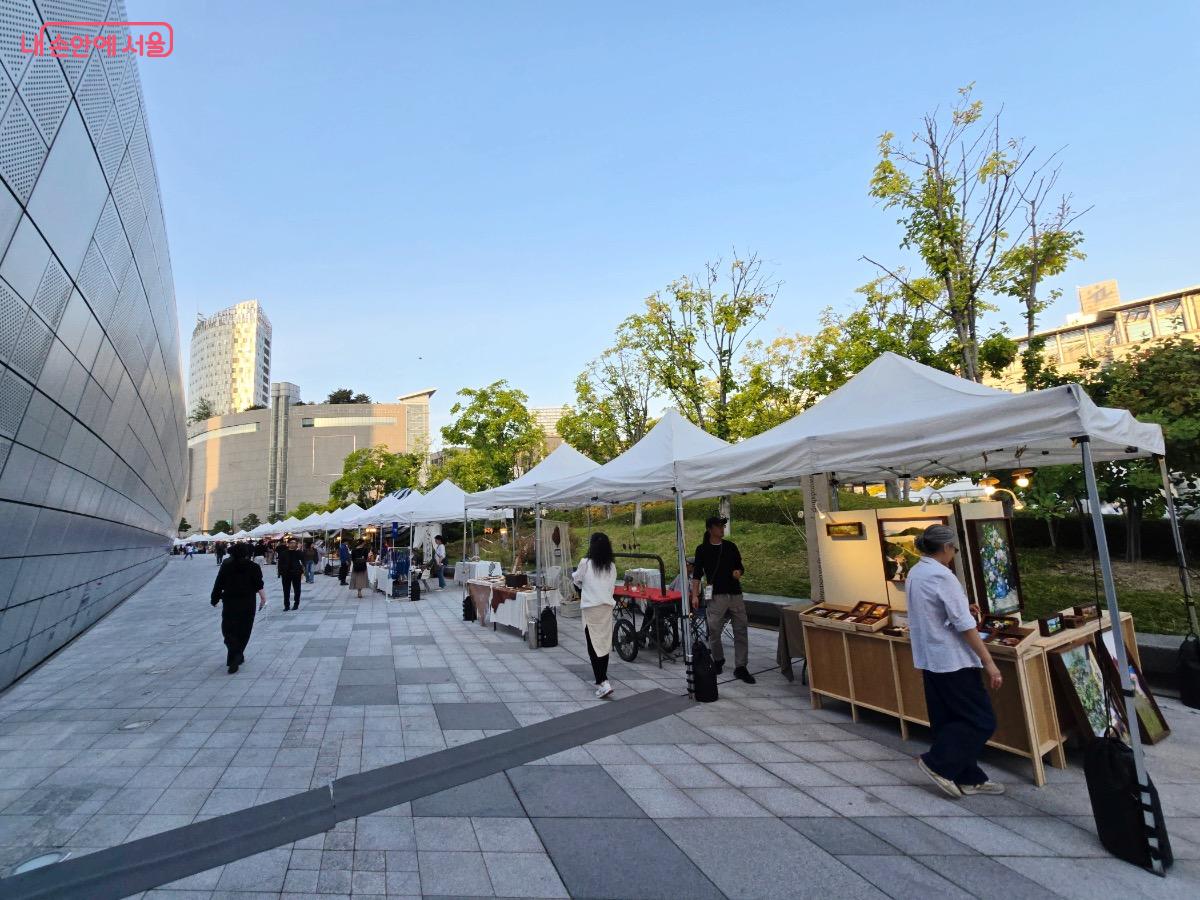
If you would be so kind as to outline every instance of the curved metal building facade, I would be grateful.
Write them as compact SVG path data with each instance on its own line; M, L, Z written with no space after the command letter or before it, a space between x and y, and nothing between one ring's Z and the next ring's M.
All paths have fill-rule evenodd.
M116 22L127 18L122 0L0 0L0 351L0 688L10 683L96 621L156 574L165 565L182 505L186 447L178 325L166 235L135 53L108 54L97 40L86 59L22 53L20 35L28 46L43 22L73 21ZM90 25L72 32L101 38L109 33ZM115 30L119 49L126 45L126 32Z

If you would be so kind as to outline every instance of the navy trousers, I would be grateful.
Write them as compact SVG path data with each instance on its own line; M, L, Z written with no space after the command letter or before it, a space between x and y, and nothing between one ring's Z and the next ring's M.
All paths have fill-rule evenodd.
M978 757L996 728L996 720L990 698L983 685L981 669L973 667L945 673L923 672L924 691L934 740L931 749L921 756L927 766L938 774L959 784L976 785L989 780L977 763Z

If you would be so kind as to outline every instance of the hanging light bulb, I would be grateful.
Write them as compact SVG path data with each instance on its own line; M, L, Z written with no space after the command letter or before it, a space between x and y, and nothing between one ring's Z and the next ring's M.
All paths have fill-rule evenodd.
M1033 470L1029 469L1018 469L1013 472L1015 486L1022 488L1027 488L1029 487Z
M997 486L999 483L999 479L991 476L986 476L980 479L979 483L985 495L990 497L996 490Z

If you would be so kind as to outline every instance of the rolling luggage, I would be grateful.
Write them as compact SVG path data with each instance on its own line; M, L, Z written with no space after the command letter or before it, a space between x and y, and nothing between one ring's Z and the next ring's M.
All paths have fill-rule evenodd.
M472 597L468 596L463 599L463 621L471 622L477 620L477 616Z
M419 601L421 598L421 587L420 580L414 577L410 582L409 597L410 601Z
M1120 739L1106 736L1092 740L1085 752L1084 772L1098 834L1103 846L1116 857L1160 874L1173 863L1173 856L1157 791L1151 779L1149 786L1150 808L1143 807L1137 783L1132 750Z
M709 648L703 641L696 641L693 646L692 663L693 697L698 702L706 703L716 701L719 697L715 668Z
M538 622L538 632L539 646L546 647L556 647L558 643L557 628L557 621L553 608L547 607L540 614Z

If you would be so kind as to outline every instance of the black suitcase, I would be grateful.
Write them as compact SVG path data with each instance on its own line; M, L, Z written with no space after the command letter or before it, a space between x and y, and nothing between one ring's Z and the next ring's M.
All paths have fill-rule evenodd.
M1177 674L1181 701L1188 707L1200 709L1200 638L1195 634L1189 634L1182 643L1179 649L1177 663Z
M1098 834L1102 844L1112 855L1131 863L1161 873L1173 863L1173 856L1157 790L1151 780L1149 785L1150 809L1144 810L1137 784L1132 750L1122 741L1112 736L1094 739L1086 748L1084 768L1087 786ZM1153 827L1146 824L1145 812L1151 812Z
M463 599L463 621L471 622L477 620L477 616L472 597L468 596Z
M707 703L717 701L719 696L716 673L710 650L703 641L695 641L693 645L692 664L692 690L694 698L697 702Z
M421 598L421 587L419 579L413 578L410 583L409 597L410 601L419 601Z
M538 622L538 644L542 647L556 647L558 643L557 628L557 619L552 608L548 607L542 610Z

